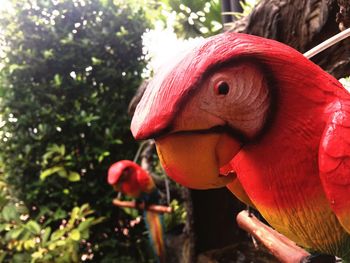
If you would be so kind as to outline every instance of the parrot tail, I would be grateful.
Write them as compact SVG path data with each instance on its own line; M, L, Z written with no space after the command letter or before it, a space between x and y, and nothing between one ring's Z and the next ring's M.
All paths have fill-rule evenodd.
M166 261L166 257L164 239L164 230L163 217L161 214L150 211L145 211L144 213L144 217L149 234L150 243L151 243L153 250L157 257L159 263L165 263Z

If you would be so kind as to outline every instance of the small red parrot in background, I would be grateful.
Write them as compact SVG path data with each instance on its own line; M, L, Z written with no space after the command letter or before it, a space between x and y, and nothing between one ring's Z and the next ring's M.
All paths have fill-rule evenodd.
M151 176L147 172L134 162L127 160L123 160L115 163L108 169L108 182L117 192L121 192L130 197L135 198L137 202L141 202L145 204L145 208L143 216L148 230L150 242L152 246L153 250L156 255L158 262L162 263L166 262L165 259L164 228L162 215L158 213L147 210L147 206L153 204L159 204L159 193Z
M136 139L154 138L162 165L169 176L179 183L190 188L205 189L225 186L242 201L255 207L275 229L308 250L334 255L350 261L350 95L337 80L292 48L279 42L254 36L227 32L207 39L201 44L158 73L150 83L136 110L131 126L132 133Z

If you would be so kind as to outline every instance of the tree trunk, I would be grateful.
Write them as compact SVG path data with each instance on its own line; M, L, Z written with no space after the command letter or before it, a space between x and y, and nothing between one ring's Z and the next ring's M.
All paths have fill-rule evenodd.
M305 52L318 44L339 32L345 27L349 27L350 23L350 18L349 14L350 8L349 0L309 0L261 0L249 16L238 21L233 24L231 31L246 33L277 40L293 47L301 52ZM315 56L312 60L338 79L339 78L350 74L350 58L349 53L350 43L350 39L345 40Z
M248 240L248 235L237 226L236 219L236 215L246 207L244 204L239 201L225 187L220 189L204 190L191 190L191 198L193 205L193 229L195 236L195 250L198 254L207 250L220 248L236 242L240 242Z

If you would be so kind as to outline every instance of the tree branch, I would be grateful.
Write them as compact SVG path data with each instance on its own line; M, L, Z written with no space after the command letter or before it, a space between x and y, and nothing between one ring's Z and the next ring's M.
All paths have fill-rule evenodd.
M237 222L240 227L249 233L255 238L263 244L275 257L282 262L287 263L299 263L310 254L298 246L293 242L284 236L261 222L253 215L249 215L247 211L241 211L237 216Z
M132 208L150 211L158 213L170 213L172 212L172 208L167 206L157 205L150 205L146 207L145 207L144 203L137 203L134 201L122 201L118 199L114 199L113 202L114 205L119 207L123 207Z

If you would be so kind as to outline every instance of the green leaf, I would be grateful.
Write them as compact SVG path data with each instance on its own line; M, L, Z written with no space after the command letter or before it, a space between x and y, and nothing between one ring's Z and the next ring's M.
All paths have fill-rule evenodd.
M49 239L51 232L51 227L46 227L43 232L42 239L42 243L43 243L45 244Z
M8 231L12 226L12 224L6 223L1 223L0 226L0 232L5 231L3 230Z
M40 234L41 228L38 223L32 220L29 220L25 225L26 228L36 235Z
M6 197L1 195L0 198L0 211L9 201Z
M101 223L106 220L106 217L100 217L96 219L94 219L93 225L95 225Z
M9 204L5 206L2 211L2 214L5 221L9 221L13 220L18 221L19 219L19 214L18 214L15 206L11 204Z
M62 79L60 75L59 74L55 74L54 79L54 83L56 87L59 87L62 83Z
M72 209L71 216L71 220L75 221L76 220L79 218L80 209L79 207L75 207Z
M105 7L107 7L109 3L109 0L100 0L101 4Z
M129 34L128 30L123 26L120 27L120 32L119 30L116 34L116 36L120 38L124 37Z
M16 64L12 64L9 68L10 73L12 73L17 70L23 69L24 67L24 66Z
M119 145L123 144L123 141L119 139L116 139L111 143Z
M69 235L71 239L75 241L79 241L80 239L80 235L81 237L79 230L75 229L71 231L70 235Z
M45 59L49 59L53 58L53 50L51 49L49 50L45 50L43 53Z
M65 171L64 167L60 166L54 166L54 167L44 170L40 175L40 179L43 180L44 180L49 176L53 174L58 173L64 171Z
M18 253L20 252L14 254L12 260L11 258L11 262L16 263L20 263L27 262L28 256L28 254L26 253Z
M87 220L81 222L78 227L78 230L82 232L86 230L92 226L93 224L94 218L90 218L86 219Z
M53 241L55 241L59 239L64 236L67 231L66 229L59 229L52 233L50 240Z
M43 258L43 257L45 250L43 249L39 249L39 250L31 254L31 257L34 259L39 259Z
M16 209L18 213L22 215L27 214L29 213L28 208L22 203L18 203L20 204L16 204Z
M62 219L66 217L68 213L64 210L62 208L58 208L54 213L53 215L53 219L55 220Z
M73 39L73 34L71 33L70 32L67 36L67 37L60 39L60 44L63 45L67 45L72 43Z
M63 178L67 178L68 174L68 173L65 169L61 169L63 170L58 171L58 175Z
M101 163L104 159L106 157L110 155L110 152L106 151L102 153L98 158L98 162Z
M33 239L29 239L31 240L25 240L23 245L25 250L29 250L33 248L35 248L36 244L35 240Z
M91 60L93 65L100 65L102 62L102 60L95 57L92 57Z
M14 229L9 232L12 239L16 239L22 234L25 229L21 227L20 227L16 229Z
M80 208L80 211L83 211L84 213L85 216L87 211L89 214L90 212L88 211L91 211L90 206L88 203L83 204Z
M56 246L65 246L67 243L67 241L65 240L59 240L56 242Z
M55 250L56 248L56 243L50 243L48 247L49 250Z
M68 176L68 180L72 182L75 182L80 181L80 177L81 178L79 174L79 173L71 171L70 171Z

